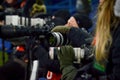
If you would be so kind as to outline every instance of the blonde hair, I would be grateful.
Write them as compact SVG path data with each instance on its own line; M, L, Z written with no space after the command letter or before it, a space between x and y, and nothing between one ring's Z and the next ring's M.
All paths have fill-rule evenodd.
M95 53L95 57L96 59L99 63L104 65L105 61L107 61L109 50L109 49L111 45L112 41L111 32L110 34L111 27L115 26L116 25L117 17L114 16L113 12L113 8L115 1L116 0L104 0L103 4L101 5L99 5L98 10L97 18L96 31L96 42L95 47L96 45Z

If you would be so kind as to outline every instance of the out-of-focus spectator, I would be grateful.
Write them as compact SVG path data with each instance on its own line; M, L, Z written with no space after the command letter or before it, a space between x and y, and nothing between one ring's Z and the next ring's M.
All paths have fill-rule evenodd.
M0 80L25 80L25 70L26 64L22 61L18 59L15 58L14 60L10 60L1 67L0 68Z
M23 0L21 3L20 7L22 7L22 9L25 5L27 0ZM22 0L18 0L20 1Z
M26 0L5 0L1 5L5 8L12 8L17 9L23 7L25 4Z
M0 25L4 25L4 21L2 21L4 20L0 21Z
M76 2L76 6L77 12L78 12L89 15L89 14L91 11L90 1L88 0L77 0Z
M33 16L37 14L44 14L42 13L46 14L47 12L46 7L43 1L44 0L35 0L37 1L33 4L31 14L30 12L30 16Z
M35 2L35 0L26 0L26 3L23 10L23 14L25 17L29 17L30 15L30 13L32 6Z

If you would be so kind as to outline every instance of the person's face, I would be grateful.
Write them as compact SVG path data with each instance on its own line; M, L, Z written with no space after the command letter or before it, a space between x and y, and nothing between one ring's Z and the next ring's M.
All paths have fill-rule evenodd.
M7 0L5 1L9 4L14 4L17 0Z
M4 24L4 20L0 20L0 26L3 26Z
M74 17L70 17L70 18L67 23L66 26L71 27L79 27Z

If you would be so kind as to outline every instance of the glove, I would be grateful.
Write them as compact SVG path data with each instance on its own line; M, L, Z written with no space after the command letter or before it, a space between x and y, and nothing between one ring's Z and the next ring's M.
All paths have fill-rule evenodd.
M72 47L73 46L63 46L59 49L61 50L58 50L58 58L60 62L60 68L61 70L66 67L74 64L73 63L73 62L75 58L74 51Z
M77 73L77 69L73 66L73 62L75 57L74 55L74 51L72 47L70 46L62 46L58 52L58 57L60 64L60 68L62 71L62 75L61 80L73 80L75 76Z

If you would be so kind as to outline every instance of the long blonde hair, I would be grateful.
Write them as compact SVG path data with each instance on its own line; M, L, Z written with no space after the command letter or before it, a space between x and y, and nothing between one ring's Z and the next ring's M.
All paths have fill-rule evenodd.
M115 17L113 12L114 6L113 8L115 1L116 0L104 0L103 4L98 7L97 21L96 28L96 43L95 47L96 45L95 53L95 57L98 62L104 65L104 62L107 61L109 50L110 47L112 42L112 38L111 35L110 30L113 25L115 26L117 19L117 17Z

